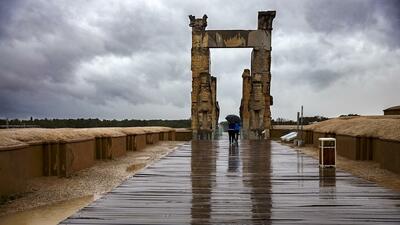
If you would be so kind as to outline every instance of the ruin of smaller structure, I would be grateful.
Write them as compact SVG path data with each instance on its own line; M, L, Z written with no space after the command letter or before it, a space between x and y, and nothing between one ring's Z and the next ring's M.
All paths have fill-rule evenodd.
M384 111L384 115L400 115L400 104L399 106L395 106L382 110Z

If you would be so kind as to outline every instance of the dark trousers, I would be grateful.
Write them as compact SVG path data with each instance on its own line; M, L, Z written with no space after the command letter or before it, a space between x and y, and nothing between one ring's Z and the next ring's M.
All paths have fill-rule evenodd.
M239 136L240 131L236 130L234 131L234 135L236 142L238 142Z
M228 130L229 140L230 144L231 143L235 141L235 131L233 130Z

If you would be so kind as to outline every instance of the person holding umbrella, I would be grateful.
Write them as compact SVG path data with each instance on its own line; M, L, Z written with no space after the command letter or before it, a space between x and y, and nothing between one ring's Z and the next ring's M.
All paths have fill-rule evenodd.
M229 142L230 144L234 143L235 139L235 123L230 123L229 122L228 127Z
M241 121L239 116L235 115L229 115L224 118L228 121L228 125L229 143L231 144L235 142L235 141L237 142L236 130L237 131L241 130L240 129L240 123Z
M240 123L235 123L234 130L234 135L236 143L238 143L238 141L240 130Z

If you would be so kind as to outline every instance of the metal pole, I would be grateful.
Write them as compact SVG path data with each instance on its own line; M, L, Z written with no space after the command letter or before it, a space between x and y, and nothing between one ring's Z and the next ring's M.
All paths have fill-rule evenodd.
M299 124L300 120L299 122L300 118L300 112L297 112L297 130L296 128L297 134L297 139L299 139Z
M303 106L301 106L301 131L303 128Z
M303 141L303 125L304 121L303 114L303 104L301 107L301 138Z

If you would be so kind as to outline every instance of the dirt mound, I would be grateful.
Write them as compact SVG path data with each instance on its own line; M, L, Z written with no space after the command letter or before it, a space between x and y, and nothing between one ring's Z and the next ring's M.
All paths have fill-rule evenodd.
M0 130L0 148L5 148L22 146L26 145L47 142L67 141L66 142L77 140L85 139L89 139L97 137L113 137L124 136L127 134L140 134L158 132L165 132L175 130L167 127L128 127L124 128L120 127L111 127L109 128L85 128L81 129L67 128L52 129L36 128L10 129L6 129Z
M361 136L378 138L388 140L400 141L400 116L356 116L352 117L341 117L328 120L317 123L311 125L305 126L305 130L312 130L316 132L327 133L333 133L345 135L356 136Z

